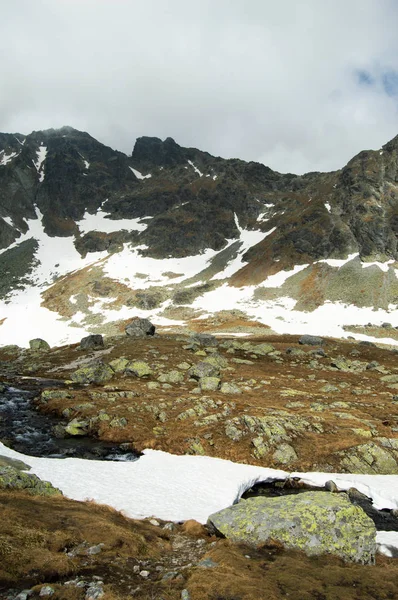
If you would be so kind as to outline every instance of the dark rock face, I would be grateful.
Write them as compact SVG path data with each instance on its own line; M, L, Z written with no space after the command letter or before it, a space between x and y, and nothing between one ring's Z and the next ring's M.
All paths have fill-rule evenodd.
M153 336L155 333L155 326L147 319L136 318L131 323L126 326L125 331L128 336L133 337L140 337Z
M220 252L230 239L239 239L239 229L256 229L271 233L242 257L249 263L232 277L232 285L261 282L275 267L275 260L283 268L327 258L345 258L348 253L357 253L365 260L398 259L398 143L396 137L384 146L382 151L362 151L339 171L328 173L311 173L301 176L278 173L259 163L215 157L194 148L182 148L171 138L139 137L130 158L98 142L87 133L65 127L61 129L34 132L25 137L19 134L0 134L0 205L0 248L6 248L28 229L27 220L37 218L35 206L40 210L45 231L52 236L74 236L76 248L84 256L90 252L119 250L125 243L147 246L139 252L153 258L180 257L198 254L209 248ZM121 230L112 233L93 231L80 234L79 223L85 213L95 214L100 207L111 220L151 217L142 232ZM131 169L141 172L145 178L141 180ZM39 164L40 147L44 160Z
M101 349L104 347L104 343L102 335L98 334L92 334L90 335L85 337L81 339L80 345L80 349L83 350L92 350Z

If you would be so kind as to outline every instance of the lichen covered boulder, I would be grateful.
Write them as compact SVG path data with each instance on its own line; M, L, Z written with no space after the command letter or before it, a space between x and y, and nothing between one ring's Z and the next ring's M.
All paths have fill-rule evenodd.
M29 341L29 345L31 350L38 351L46 351L50 350L50 345L44 340L40 338L36 338Z
M143 377L147 377L153 374L151 367L145 361L138 360L132 361L128 363L125 370L126 374L132 374L140 378Z
M80 383L85 384L94 383L99 384L104 383L112 378L115 374L112 368L107 364L99 361L83 367L74 372L71 376L72 381L76 383Z
M18 469L11 466L0 467L0 490L24 490L33 495L48 496L59 495L63 494L60 490L54 487L49 482L40 480L36 475L30 474L23 472Z
M256 497L241 501L236 505L213 514L208 518L208 525L215 531L236 542L242 542L254 546L264 543L271 539L281 542L285 547L304 551L308 555L334 554L346 560L366 564L373 564L375 560L376 546L376 529L374 523L360 507L351 504L346 494L335 494L320 492L305 492L300 494L281 497Z
M220 374L220 367L204 361L201 361L194 365L188 370L188 375L192 378L198 380L202 379L204 377L218 377Z

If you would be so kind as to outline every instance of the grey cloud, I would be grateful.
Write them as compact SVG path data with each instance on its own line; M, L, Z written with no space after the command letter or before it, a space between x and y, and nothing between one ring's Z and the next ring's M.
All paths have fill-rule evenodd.
M338 169L360 149L379 146L398 133L397 97L386 93L380 73L398 71L397 4L389 0L336 0L332 3L321 3L317 0L282 0L277 3L270 0L204 0L200 3L186 0L116 0L14 0L3 5L0 29L0 48L4 59L0 64L0 131L18 131L23 132L68 124L87 131L105 143L129 153L136 137L142 135L171 136L182 145L195 146L218 155L261 161L282 172ZM360 71L371 73L375 78L375 85L362 85L358 77Z

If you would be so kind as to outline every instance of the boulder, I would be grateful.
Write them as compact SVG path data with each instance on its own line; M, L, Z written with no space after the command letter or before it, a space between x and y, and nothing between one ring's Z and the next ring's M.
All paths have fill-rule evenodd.
M100 384L110 380L115 374L112 368L107 364L99 361L92 364L83 367L74 372L71 376L71 380L76 383L86 384L93 383Z
M219 378L215 377L204 377L199 380L199 384L201 391L217 391L220 387L221 382Z
M128 336L133 337L138 337L153 336L155 333L155 327L148 319L142 318L136 318L130 323L126 326L125 331Z
M31 467L22 461L17 459L15 459L2 455L0 455L0 467L7 467L9 466L21 471L29 470L32 468Z
M191 336L190 337L190 341L194 344L205 347L215 347L218 345L218 341L216 337L210 334L206 333L196 333Z
M125 370L126 374L132 374L138 377L145 377L149 376L153 374L151 367L144 361L136 360L138 361L133 361L129 362Z
M235 383L225 382L221 385L220 391L224 394L241 394L242 392L240 388Z
M81 339L80 344L80 349L83 350L95 350L102 349L104 346L103 338L102 335L98 334L92 334Z
M200 361L195 365L192 366L187 372L190 377L197 380L201 379L204 377L218 377L220 374L220 367L216 365L204 361Z
M64 430L68 435L73 436L83 436L87 435L88 425L88 421L82 421L76 418L75 418L66 425Z
M334 554L346 560L366 564L373 564L375 560L376 546L376 529L373 522L362 509L352 504L345 493L335 494L311 491L298 494L279 497L255 497L244 500L233 506L213 514L208 518L208 526L212 529L235 542L242 542L255 547L271 539L280 542L286 547L303 551L308 555Z
M44 340L40 338L36 338L29 341L29 345L31 350L40 351L46 351L50 350L50 345Z
M11 466L0 467L0 490L25 490L33 495L47 496L62 495L62 492L58 489L52 486L49 482L40 480L36 475L25 473Z
M299 340L299 344L303 345L307 345L320 346L324 344L324 339L320 337L316 336L308 335L302 335Z

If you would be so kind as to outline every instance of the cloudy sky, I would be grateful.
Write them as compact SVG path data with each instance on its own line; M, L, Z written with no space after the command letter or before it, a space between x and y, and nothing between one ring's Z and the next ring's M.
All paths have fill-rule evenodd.
M378 148L398 133L398 2L393 0L142 0L3 0L1 5L0 40L0 131L28 133L33 130L70 125L88 132L101 141L130 154L136 137L143 135L174 138L180 145L197 147L217 155L260 161L282 172L338 169L361 149Z

